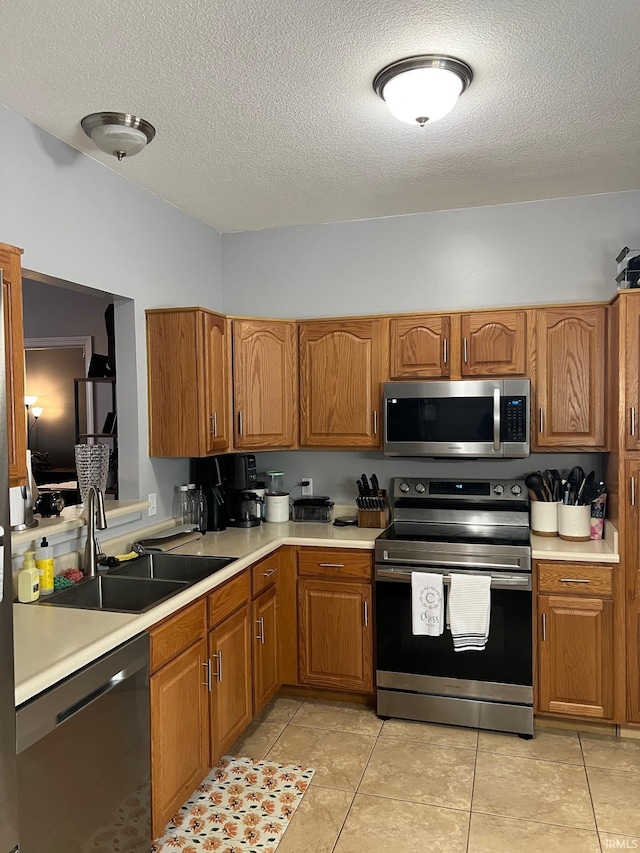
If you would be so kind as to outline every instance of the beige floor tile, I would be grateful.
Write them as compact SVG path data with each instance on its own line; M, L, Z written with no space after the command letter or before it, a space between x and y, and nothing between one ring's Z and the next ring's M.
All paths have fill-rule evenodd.
M258 721L251 723L231 748L227 750L228 754L253 758L259 760L263 760L284 729L285 725Z
M359 789L360 793L378 795L385 797L459 809L470 809L475 756L475 751L467 749L445 748L426 743L387 738L377 742Z
M279 723L284 724L288 723L305 700L294 697L282 696L275 696L257 717L257 720L273 723Z
M366 735L377 736L382 726L382 721L376 715L372 708L362 705L351 703L316 700L311 699L304 702L297 711L291 722L296 725L316 728L352 732Z
M601 849L605 853L610 850L640 850L640 837L627 836L607 833L600 833Z
M640 774L623 771L615 771L591 767L587 767L587 772L598 830L603 833L640 836Z
M580 734L584 756L586 766L600 767L613 770L627 770L640 772L640 740L618 738L606 735Z
M354 796L352 792L316 786L312 784L306 792L278 847L278 853L332 853L335 843L341 829Z
M472 812L469 840L468 853L513 853L518 850L524 853L601 853L597 832L529 821L485 815Z
M375 742L375 737L357 734L350 732L320 730L289 724L267 756L274 761L289 762L302 762L315 769L314 781L317 785L355 792Z
M595 829L593 813L584 767L556 762L543 761L478 751L475 776L472 811L587 829Z
M434 743L440 746L450 746L476 749L479 734L475 730L435 724L392 719L385 721L381 731L380 736L420 742Z
M447 851L451 853L465 853L468 831L469 813L412 802L404 802L357 794L335 848L335 853L390 853L415 853L419 851Z
M518 735L489 732L480 732L478 742L478 749L485 752L491 752L501 754L510 754L522 757L564 762L582 765L583 761L579 738L577 732L542 730L538 728L533 739L529 740L522 739Z

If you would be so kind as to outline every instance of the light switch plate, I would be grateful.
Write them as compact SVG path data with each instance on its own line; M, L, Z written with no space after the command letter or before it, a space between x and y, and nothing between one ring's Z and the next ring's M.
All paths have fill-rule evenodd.
M302 482L308 481L308 485L301 485L301 495L304 497L308 497L313 496L313 480L311 477L304 476L300 477Z
M149 505L148 510L148 514L150 517L156 515L157 511L157 493L150 493L148 496Z

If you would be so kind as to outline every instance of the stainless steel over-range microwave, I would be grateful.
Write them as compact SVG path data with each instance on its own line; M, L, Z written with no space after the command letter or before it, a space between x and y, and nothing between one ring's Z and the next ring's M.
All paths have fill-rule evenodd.
M384 385L383 409L384 417L384 453L390 456L468 457L524 458L530 455L530 381L526 379L404 382L389 382Z

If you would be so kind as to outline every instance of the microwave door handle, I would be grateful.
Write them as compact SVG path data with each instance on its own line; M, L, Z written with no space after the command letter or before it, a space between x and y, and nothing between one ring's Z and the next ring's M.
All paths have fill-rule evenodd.
M500 450L500 408L501 394L499 388L494 388L493 393L493 443L495 452Z

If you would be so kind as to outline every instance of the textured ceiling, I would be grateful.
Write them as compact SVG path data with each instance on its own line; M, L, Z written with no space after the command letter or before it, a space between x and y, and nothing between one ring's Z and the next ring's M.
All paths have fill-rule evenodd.
M41 127L223 232L367 218L432 210L640 188L640 3L636 0L510 0L200 0L3 0L0 18L0 101ZM475 81L449 116L423 129L399 124L372 90L372 78L381 67L404 56L427 52L447 52L470 63ZM117 110L141 114L157 127L157 137L143 153L122 164L98 151L80 130L81 116L97 110Z

